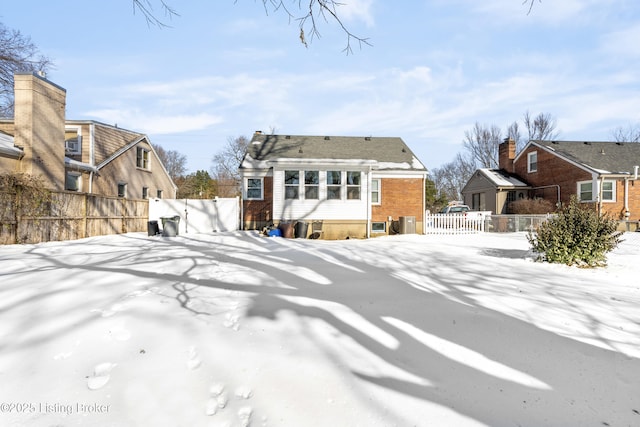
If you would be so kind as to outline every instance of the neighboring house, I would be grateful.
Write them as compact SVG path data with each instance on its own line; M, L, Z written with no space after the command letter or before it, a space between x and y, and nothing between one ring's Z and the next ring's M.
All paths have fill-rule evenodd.
M503 170L483 168L476 171L462 190L464 204L468 205L473 211L490 211L495 214L506 214L510 202L527 198L530 186L523 182L516 177Z
M251 141L240 167L243 191L243 228L248 229L260 229L271 224L305 222L309 227L308 233L321 229L321 238L331 239L372 237L401 231L422 233L425 208L425 184L427 170L400 137L299 136L289 135L267 135L256 131Z
M41 177L49 188L60 191L64 190L137 199L156 198L175 198L177 189L153 148L146 135L90 120L81 121L65 120L66 90L36 74L15 74L15 119L0 119L0 173L26 173Z
M507 140L500 145L499 167L501 172L512 176L529 185L528 198L542 197L556 204L567 204L572 196L577 196L580 202L590 205L600 213L607 213L618 219L640 220L640 181L638 176L640 161L640 143L532 140L516 156L514 140ZM473 189L476 185L477 175L476 173L466 185L465 199L476 197ZM491 191L498 193L498 186L484 191L486 198Z

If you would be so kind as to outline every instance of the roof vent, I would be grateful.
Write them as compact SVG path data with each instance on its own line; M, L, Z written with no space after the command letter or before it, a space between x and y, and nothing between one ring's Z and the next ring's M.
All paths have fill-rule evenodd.
M591 145L591 142L587 141L584 141L584 144L587 145Z
M403 147L402 150L403 153L406 153L406 148Z
M324 139L325 140L330 140L330 137L329 136L325 136Z
M620 146L625 145L621 142L616 142L616 145Z
M302 148L299 148L298 153L301 153L302 155L303 151Z
M261 130L257 130L256 129L255 134L262 134L262 131Z
M291 136L290 135L286 135L285 138L286 139L291 139Z
M601 154L604 155L605 155L605 150L603 149L601 149Z
M369 136L367 136L363 139L365 139L365 141L371 141L371 137Z
M551 141L552 144L558 144L558 141Z

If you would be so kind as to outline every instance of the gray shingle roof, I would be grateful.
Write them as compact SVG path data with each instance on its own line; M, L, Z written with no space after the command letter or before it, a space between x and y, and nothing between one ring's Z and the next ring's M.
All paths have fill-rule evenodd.
M289 159L303 160L307 159L312 160L326 159L333 160L363 160L378 162L379 169L405 169L427 171L423 165L400 137L365 137L331 136L279 135L271 135L256 133L249 144L246 157L261 162Z
M516 188L520 187L524 188L529 186L515 176L503 170L496 169L483 168L478 170L497 187Z
M567 159L583 165L595 171L614 174L621 173L633 173L635 165L640 165L640 143L565 141L535 140L531 142L547 148Z

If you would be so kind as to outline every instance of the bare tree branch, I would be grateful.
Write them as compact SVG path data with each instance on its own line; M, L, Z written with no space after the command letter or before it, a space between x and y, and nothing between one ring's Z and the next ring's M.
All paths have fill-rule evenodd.
M50 59L40 54L37 48L30 38L22 35L19 31L10 29L0 22L0 116L5 117L13 116L14 74L18 72L47 72L52 65Z
M640 143L640 125L634 126L630 125L626 128L621 126L617 128L612 131L612 136L616 142L627 142Z
M133 10L134 14L138 11L140 11L146 20L148 26L156 26L160 28L169 27L166 23L158 18L154 12L151 0L132 0ZM171 19L175 16L179 16L176 10L169 5L164 0L160 0L161 6L165 16Z
M530 14L533 8L533 7L535 0L523 0L523 5L529 4L529 6L527 14L528 15ZM541 3L541 0L538 0L539 3Z

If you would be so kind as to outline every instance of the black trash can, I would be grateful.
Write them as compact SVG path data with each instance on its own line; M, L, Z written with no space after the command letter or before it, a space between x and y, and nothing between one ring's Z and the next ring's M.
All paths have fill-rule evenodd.
M150 220L152 221L148 221L148 236L154 236L160 233L158 221L156 220Z
M307 236L308 227L308 223L303 221L297 221L295 225L295 238L306 238Z
M162 234L165 237L176 237L179 233L179 224L180 216L174 216L172 217L161 217L163 227Z

